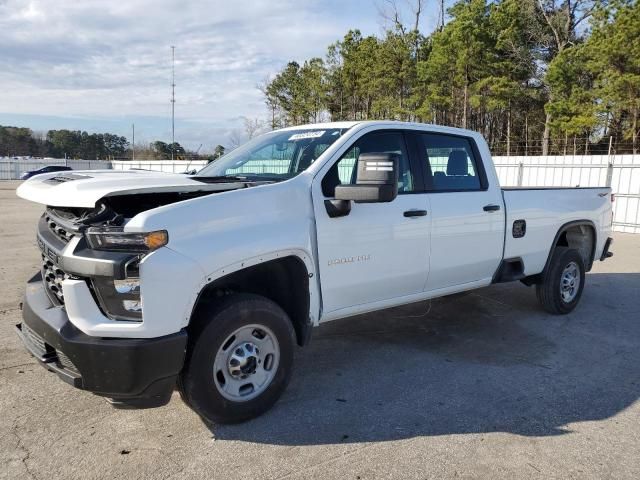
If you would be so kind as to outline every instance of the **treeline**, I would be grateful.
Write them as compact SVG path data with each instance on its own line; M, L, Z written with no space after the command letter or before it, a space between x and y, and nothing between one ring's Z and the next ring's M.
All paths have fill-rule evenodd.
M26 156L64 158L105 159L119 158L124 157L129 145L127 139L124 137L107 133L91 134L84 131L58 130L50 130L43 134L36 135L31 129L7 126L0 126L0 156Z
M158 140L145 145L136 144L134 152L130 143L125 137L107 133L94 133L90 134L85 131L59 130L50 130L42 134L37 134L28 128L5 126L0 126L0 156L20 156L106 160L121 159L126 160L134 158L143 160L158 159L214 159L224 154L224 147L218 145L212 155L200 155L196 152L189 151L178 143L166 143Z
M390 25L382 37L364 36L357 30L349 31L343 39L329 46L325 57L290 63L262 87L273 128L282 126L329 120L391 119L435 123L472 129L483 133L495 152L501 154L560 153L579 148L581 153L603 150L611 137L618 149L637 152L640 104L640 4L631 0L594 1L580 0L460 0L447 11L449 20L427 36L417 29L424 11L423 0L412 0L411 22L403 22L403 13L393 0L388 0L383 15Z

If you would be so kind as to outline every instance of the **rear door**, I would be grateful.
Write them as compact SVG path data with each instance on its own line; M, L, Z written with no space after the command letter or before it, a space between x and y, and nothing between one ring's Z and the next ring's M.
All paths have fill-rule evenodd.
M502 258L504 237L504 208L501 190L495 185L490 185L490 181L495 181L493 176L489 179L474 138L433 132L413 132L417 154L423 168L430 206L431 228L431 248L430 273L425 289L431 291L459 286L469 283L482 281L486 284L490 282Z
M424 189L421 169L411 167L404 131L395 130L377 130L363 135L346 148L336 161L326 170L317 176L313 187L313 201L315 213L319 267L322 289L323 321L338 316L338 312L365 310L367 305L422 292L427 278L429 266L429 201ZM363 153L395 153L400 155L399 194L393 201L386 203L351 203L351 212L344 217L331 218L326 211L325 200L333 199L336 185L355 183L358 157Z

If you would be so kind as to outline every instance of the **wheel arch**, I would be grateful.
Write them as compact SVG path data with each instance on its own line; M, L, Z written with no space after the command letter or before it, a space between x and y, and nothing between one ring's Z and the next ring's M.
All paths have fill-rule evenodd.
M312 300L315 283L311 260L307 254L295 251L286 251L267 254L236 263L207 276L206 282L198 294L189 317L189 328L200 309L205 308L221 297L235 293L252 293L270 299L280 306L288 315L295 330L297 343L302 347L309 342L314 320L313 311L315 307Z
M542 273L544 274L548 269L555 249L559 246L565 246L577 249L582 254L586 272L590 271L594 262L597 243L597 230L593 221L586 219L581 219L568 222L562 225L558 230L550 247L547 259ZM585 231L590 232L589 240L590 244L585 244L580 237L585 238Z

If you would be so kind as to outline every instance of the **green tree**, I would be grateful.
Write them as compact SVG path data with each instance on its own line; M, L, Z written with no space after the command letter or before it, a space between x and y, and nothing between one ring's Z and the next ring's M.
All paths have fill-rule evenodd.
M535 92L531 87L537 73L535 53L536 45L533 40L532 27L535 23L535 7L532 2L516 0L504 0L490 5L489 23L488 27L492 38L490 68L486 74L477 82L472 102L476 107L481 106L488 112L483 125L483 133L494 146L496 141L504 142L506 155L511 154L511 142L515 123L522 129L528 127L529 111L534 104Z
M59 158L76 158L80 156L81 132L63 129L61 130L49 130L46 138L50 148L49 151L52 156Z
M29 128L24 128L5 126L0 126L0 156L28 156L39 155L42 146L36 140L33 136L33 132Z
M214 149L213 155L214 159L217 159L221 157L225 154L225 147L221 145L216 145L216 146Z
M579 135L588 138L593 131L597 124L596 108L595 99L593 95L594 77L586 66L588 60L586 45L580 46L564 50L556 56L549 66L547 74L547 81L554 94L545 107L547 113L551 119L549 125L552 131L559 133L564 133L565 137ZM589 144L585 141L585 151Z
M594 17L592 34L585 45L585 49L589 58L588 67L595 79L595 88L594 95L597 99L600 119L604 119L605 127L612 125L609 133L631 141L633 154L638 152L638 145L640 105L640 2L628 0L617 0L607 7L598 9Z
M292 61L262 88L272 115L272 126L304 123L328 116L333 120L389 119L425 121L468 128L482 132L494 150L510 154L513 143L525 145L521 153L531 153L532 144L542 147L542 153L549 153L551 139L566 139L569 135L586 136L585 145L605 132L630 140L636 150L638 143L639 99L638 65L640 42L637 0L458 0L448 11L448 22L426 36L418 30L423 4L421 0L405 2L416 17L412 27L404 24L396 2L387 1L384 16L387 27L383 35L364 37L359 30L349 30L343 38L329 46L324 60L311 59L301 64ZM590 29L584 24L593 17Z
M123 158L128 147L129 143L125 137L112 134L106 132L103 136L103 143L105 151L108 157L115 158Z
M442 123L458 125L464 128L471 127L470 100L477 82L489 75L494 54L494 42L490 34L489 8L485 0L463 0L456 3L448 12L452 19L441 31L434 33L431 39L431 53L428 59L418 62L418 74L420 81L425 83L424 89L429 92L419 110L422 116L431 117Z
M562 54L567 49L571 48L583 40L579 31L580 25L590 18L593 12L607 1L605 0L537 0L538 11L542 19L541 22L545 27L540 29L538 39L541 49L544 53L544 61L550 65L557 56ZM551 130L553 121L554 105L556 92L547 75L542 77L549 101L545 109L545 120L542 143L542 155L548 154Z
M374 93L373 107L372 111L375 118L392 118L402 120L415 119L415 105L416 99L412 96L416 78L415 45L414 33L406 34L398 26L396 29L387 31L383 40L377 44L377 55L366 54L366 58L371 58L372 62L369 68L370 74L367 79L364 90L367 94Z

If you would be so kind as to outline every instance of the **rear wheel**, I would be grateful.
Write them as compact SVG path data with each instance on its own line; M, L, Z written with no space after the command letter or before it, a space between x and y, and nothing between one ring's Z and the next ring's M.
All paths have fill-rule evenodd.
M259 295L237 294L228 297L215 307L198 315L196 328L188 350L184 369L179 382L179 389L185 402L207 421L221 423L236 423L256 417L270 408L278 399L288 384L291 375L295 340L293 327L286 313L275 303Z
M545 310L553 314L566 314L572 311L577 305L581 297L585 281L585 270L583 258L577 250L566 247L556 247L547 270L543 276L542 282L536 285L537 298Z

